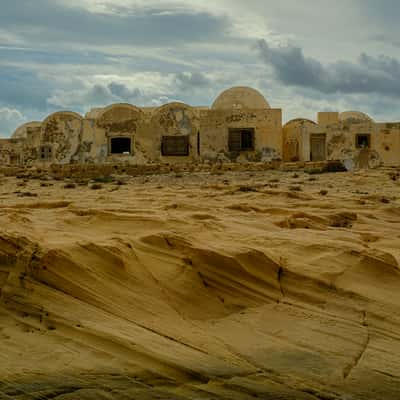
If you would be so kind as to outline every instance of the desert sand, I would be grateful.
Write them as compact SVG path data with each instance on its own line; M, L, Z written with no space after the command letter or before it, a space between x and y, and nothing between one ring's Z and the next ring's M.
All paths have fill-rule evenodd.
M0 177L0 399L181 399L212 400L228 399L335 400L400 399L400 181L394 168L351 172L311 174L301 171L282 171L187 173L119 178L119 182L102 182L96 190L85 180L73 183L65 180Z

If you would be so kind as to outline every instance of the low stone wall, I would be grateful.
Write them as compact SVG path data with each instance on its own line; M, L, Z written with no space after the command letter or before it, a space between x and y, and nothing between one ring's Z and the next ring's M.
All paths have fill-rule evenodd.
M30 178L43 178L47 177L64 178L88 178L90 179L115 175L137 176L176 173L216 172L233 171L265 171L273 169L280 169L286 171L293 171L303 169L313 171L333 171L343 170L342 163L335 161L311 162L302 162L284 163L278 162L254 163L217 163L209 164L205 163L197 164L158 164L138 165L106 164L67 164L63 165L55 164L43 168L33 167L4 167L0 168L0 174L4 176L18 176Z

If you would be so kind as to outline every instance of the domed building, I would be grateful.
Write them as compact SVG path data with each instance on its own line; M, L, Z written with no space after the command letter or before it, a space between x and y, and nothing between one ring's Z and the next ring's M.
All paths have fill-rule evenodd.
M252 88L248 87L234 87L224 91L217 97L212 106L212 110L230 110L261 109L269 109L271 108L269 104L262 94L258 91Z
M28 137L28 133L31 133L32 131L39 130L41 126L42 122L37 121L33 121L23 124L24 125L18 127L14 132L11 137L13 139L25 139Z
M272 109L263 95L257 90L247 87L234 87L219 93L210 110L202 111L200 125L201 145L200 152L204 158L238 161L269 161L282 159L282 114L281 109Z
M400 123L377 123L366 114L358 111L346 111L341 113L337 112L318 112L318 123L300 118L288 122L283 129L283 152L285 161L319 162L330 160L338 160L344 162L349 169L358 168L375 167L381 165L400 165Z
M317 122L303 118L292 119L282 127L282 110L271 106L262 93L250 87L236 86L225 90L218 94L210 107L199 107L176 101L156 107L141 107L125 103L120 103L90 110L83 116L74 112L62 111L51 114L42 122L30 122L19 127L9 139L0 139L0 165L99 164L162 164L220 162L269 162L282 160L286 162L324 162L328 160L340 160L351 166L358 167L385 165L400 165L400 123L377 123L368 115L360 111L330 112L320 112L317 116Z
M354 123L373 122L372 118L371 118L366 114L362 112L356 111L346 111L339 114L339 121L343 122Z

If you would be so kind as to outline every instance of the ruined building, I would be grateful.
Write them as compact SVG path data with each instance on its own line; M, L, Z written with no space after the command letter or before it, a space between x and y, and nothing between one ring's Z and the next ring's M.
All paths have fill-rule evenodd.
M316 122L305 119L296 119L282 125L282 109L274 109L258 91L245 87L235 87L221 93L210 107L194 107L181 103L170 103L157 108L139 107L128 104L116 104L103 108L90 110L84 117L74 112L63 111L54 113L41 122L30 122L18 128L10 139L0 139L0 165L30 165L96 163L119 163L142 164L217 161L236 162L248 161L261 162L280 160L288 162L307 161L341 160L353 168L361 167L400 164L400 123L377 123L365 114L358 112L320 112Z

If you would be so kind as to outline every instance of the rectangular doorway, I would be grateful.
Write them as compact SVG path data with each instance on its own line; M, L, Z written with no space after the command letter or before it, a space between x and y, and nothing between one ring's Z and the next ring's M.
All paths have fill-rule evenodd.
M326 134L312 134L310 138L310 160L313 161L322 161L326 160Z

